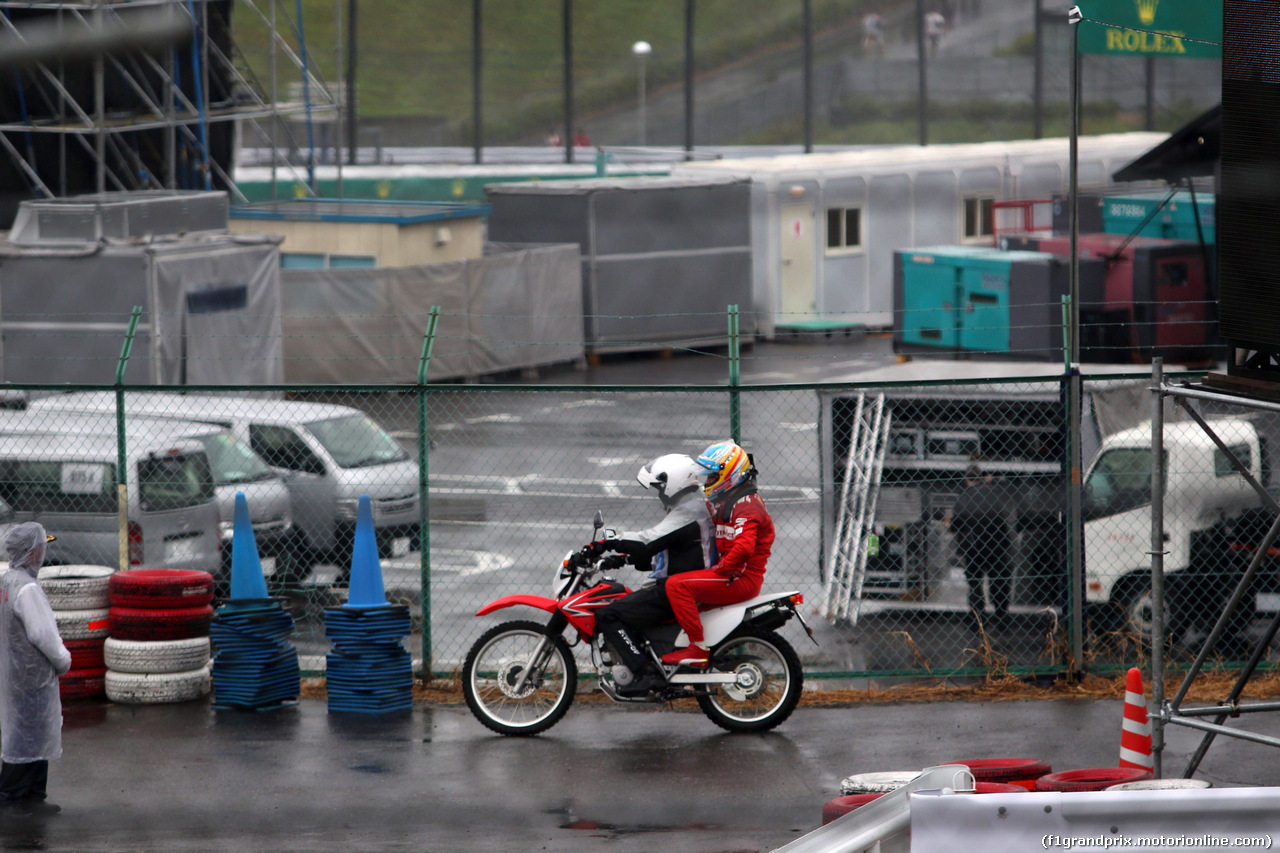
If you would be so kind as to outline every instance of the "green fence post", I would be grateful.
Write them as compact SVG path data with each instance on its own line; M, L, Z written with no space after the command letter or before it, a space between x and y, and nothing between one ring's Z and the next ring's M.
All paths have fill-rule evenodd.
M1069 371L1071 363L1072 341L1071 314L1071 298L1068 294L1061 296L1062 308L1063 349L1064 361L1064 371Z
M131 315L118 364L115 378L118 456L117 465L118 545L119 571L126 571L130 567L128 547L128 486L124 394L123 385L125 373L142 310L142 306L134 306Z
M421 648L423 681L432 680L432 653L430 591L430 543L428 487L429 447L427 400L426 386L428 369L440 312L438 305L431 308L421 354L417 380L418 425L419 517Z
M741 424L740 371L739 320L738 305L728 305L728 335L730 402L730 431L732 440L736 443L741 444Z

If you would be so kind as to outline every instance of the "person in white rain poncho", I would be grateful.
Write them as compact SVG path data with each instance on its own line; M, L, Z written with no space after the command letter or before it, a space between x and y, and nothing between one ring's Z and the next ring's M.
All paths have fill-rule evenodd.
M70 669L71 657L60 638L54 613L37 579L49 539L42 525L32 522L14 525L4 537L10 568L0 579L0 763L0 805L56 812L57 807L45 803L49 761L62 755L61 734L62 719L58 676Z

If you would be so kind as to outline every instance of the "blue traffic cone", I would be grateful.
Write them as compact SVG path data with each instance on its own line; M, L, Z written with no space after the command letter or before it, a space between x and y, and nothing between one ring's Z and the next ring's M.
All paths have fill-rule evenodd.
M370 498L365 493L359 499L348 593L348 607L378 607L387 605L378 552L376 536L372 516Z
M245 497L242 492L237 492L235 502L232 553L231 582L230 599L263 599L268 598L266 583Z

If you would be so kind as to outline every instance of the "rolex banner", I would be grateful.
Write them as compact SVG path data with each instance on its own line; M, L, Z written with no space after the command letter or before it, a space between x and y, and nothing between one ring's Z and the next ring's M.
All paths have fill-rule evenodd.
M1221 52L1223 6L1221 0L1080 0L1077 4L1084 18L1079 24L1078 43L1080 53L1123 55L1151 55L1196 58L1220 58Z

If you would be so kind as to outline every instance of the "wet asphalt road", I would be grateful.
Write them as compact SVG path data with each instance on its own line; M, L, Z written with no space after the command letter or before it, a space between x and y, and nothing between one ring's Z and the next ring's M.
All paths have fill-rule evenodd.
M0 811L0 849L79 851L595 851L689 853L772 850L819 826L822 803L838 794L840 779L853 773L906 769L969 757L1024 756L1048 760L1056 770L1116 764L1122 707L1120 700L864 705L839 708L801 707L778 731L761 735L726 735L698 713L625 708L580 702L554 730L533 739L506 738L489 733L461 706L421 706L397 717L330 715L324 699L305 699L297 706L261 713L216 711L203 701L179 705L125 706L93 702L67 705L64 758L51 764L50 794L65 810L47 819L20 819ZM1270 748L1221 739L1210 750L1200 775L1215 784L1280 785L1280 766ZM1184 729L1170 732L1170 764L1180 766L1198 740ZM1280 716L1260 713L1247 721L1251 729L1280 735Z

